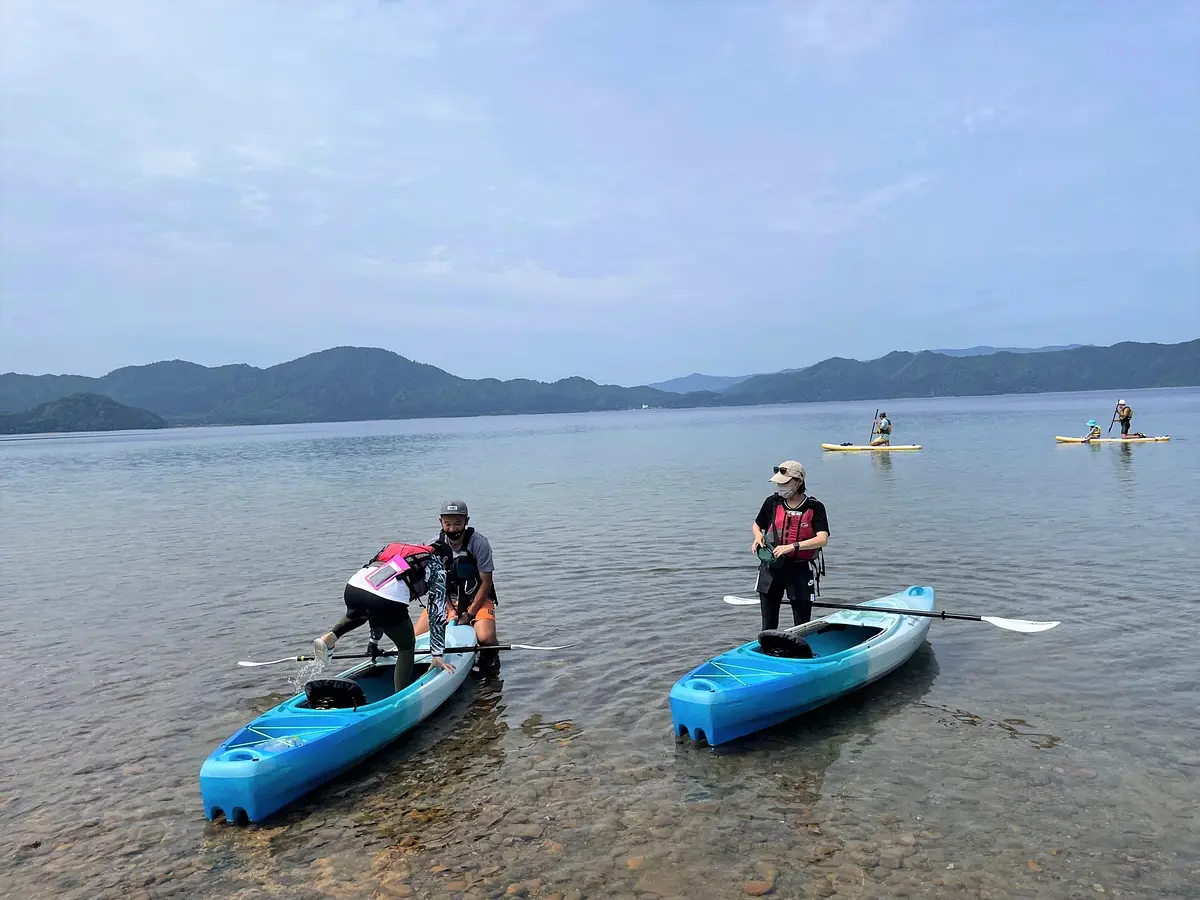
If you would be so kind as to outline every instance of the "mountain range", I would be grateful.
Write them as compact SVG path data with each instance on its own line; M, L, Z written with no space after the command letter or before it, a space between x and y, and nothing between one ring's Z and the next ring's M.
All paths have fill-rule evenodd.
M756 376L755 375L723 376L694 373L651 384L647 386L660 390L675 393L686 393L696 391L706 391L721 392ZM1038 348L995 347L983 345L962 349L937 349L929 352L955 357L963 357L989 355L1000 352L1023 353L1037 353L1073 349L1083 346L1079 344L1047 346ZM800 371L800 369L785 369L770 374L785 374Z
M686 408L804 402L1187 386L1200 385L1200 339L1174 344L1124 342L1107 347L1083 346L1071 349L1015 352L1005 350L956 356L930 351L896 351L868 362L835 357L801 369L752 376L717 391L707 390L675 393L646 386L603 385L578 377L548 383L531 380L466 379L380 348L336 347L263 369L244 364L209 367L178 360L121 368L99 378L69 375L0 374L0 414L14 414L76 394L95 394L158 416L172 424L255 424L596 411L651 407Z

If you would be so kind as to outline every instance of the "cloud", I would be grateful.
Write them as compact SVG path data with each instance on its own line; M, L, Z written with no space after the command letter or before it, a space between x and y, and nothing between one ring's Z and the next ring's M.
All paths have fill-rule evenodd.
M1126 295L1130 273L1156 287L1144 306L1149 321L1187 325L1177 311L1194 301L1195 247L1199 183L1195 93L1178 74L1194 61L1175 0L1160 0L1153 14L1108 5L1081 25L1043 5L941 4L936 18L912 2L861 0L678 5L528 0L223 0L170 4L144 0L9 0L0 4L0 314L0 368L103 370L159 353L213 363L250 340L267 364L332 342L407 341L409 316L431 323L453 310L457 334L488 349L471 357L477 367L544 376L586 371L611 380L645 362L621 341L645 334L661 360L728 359L733 370L756 370L782 327L818 327L827 351L855 355L880 305L904 302L908 334L888 333L897 344L921 345L922 322L943 325L956 300L1007 276L1015 291L993 290L1017 324L1036 320L1047 289L1009 273L1034 248L1056 284L1088 283L1111 298ZM798 289L824 302L769 318L754 313ZM993 342L961 315L962 344ZM555 352L526 336L555 331ZM61 326L38 325L51 301ZM1115 271L1107 253L1116 248L1127 264Z
M784 35L791 45L799 51L836 61L858 58L878 49L900 33L910 12L908 0L786 0L781 4Z
M200 172L199 156L195 151L183 150L157 149L141 154L137 163L138 171L149 177L173 179L191 178Z
M886 209L903 199L920 191L934 179L930 173L921 172L912 174L854 196L843 196L827 193L801 199L794 203L791 210L773 226L773 230L789 234L813 238L828 238L847 233L882 215Z

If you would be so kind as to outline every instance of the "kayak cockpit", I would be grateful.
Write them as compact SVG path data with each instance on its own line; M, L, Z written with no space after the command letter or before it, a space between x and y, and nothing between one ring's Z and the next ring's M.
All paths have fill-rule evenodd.
M381 662L360 671L341 676L311 679L304 685L305 697L297 703L295 708L317 710L354 709L382 701L394 696L394 664ZM403 691L412 690L430 669L429 663L418 663L414 666L411 682Z
M822 619L784 630L767 630L760 633L757 640L748 647L748 652L758 655L794 660L818 660L825 657L830 657L866 643L884 632L884 628L854 624L834 623Z

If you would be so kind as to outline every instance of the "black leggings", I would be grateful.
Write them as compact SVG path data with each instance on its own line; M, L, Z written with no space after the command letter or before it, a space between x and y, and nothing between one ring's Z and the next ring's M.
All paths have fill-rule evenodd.
M415 635L407 604L379 597L361 588L347 584L344 591L344 599L347 610L345 615L329 630L338 638L368 622L380 630L395 643L397 650L394 681L396 693L409 685L411 679L415 653Z
M810 567L807 563L791 566L773 574L767 591L759 593L762 630L778 629L780 609L785 591L792 609L793 624L798 625L811 621L812 605L812 576Z

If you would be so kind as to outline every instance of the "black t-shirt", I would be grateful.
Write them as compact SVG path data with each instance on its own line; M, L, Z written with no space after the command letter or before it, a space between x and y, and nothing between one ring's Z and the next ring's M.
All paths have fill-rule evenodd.
M800 506L794 509L789 508L790 513L801 514L808 509L812 509L813 513L811 523L814 533L824 532L830 533L829 525L826 510L823 503L809 496L804 501ZM773 494L765 500L755 520L760 529L766 533L774 521L776 505L784 501L777 494Z

